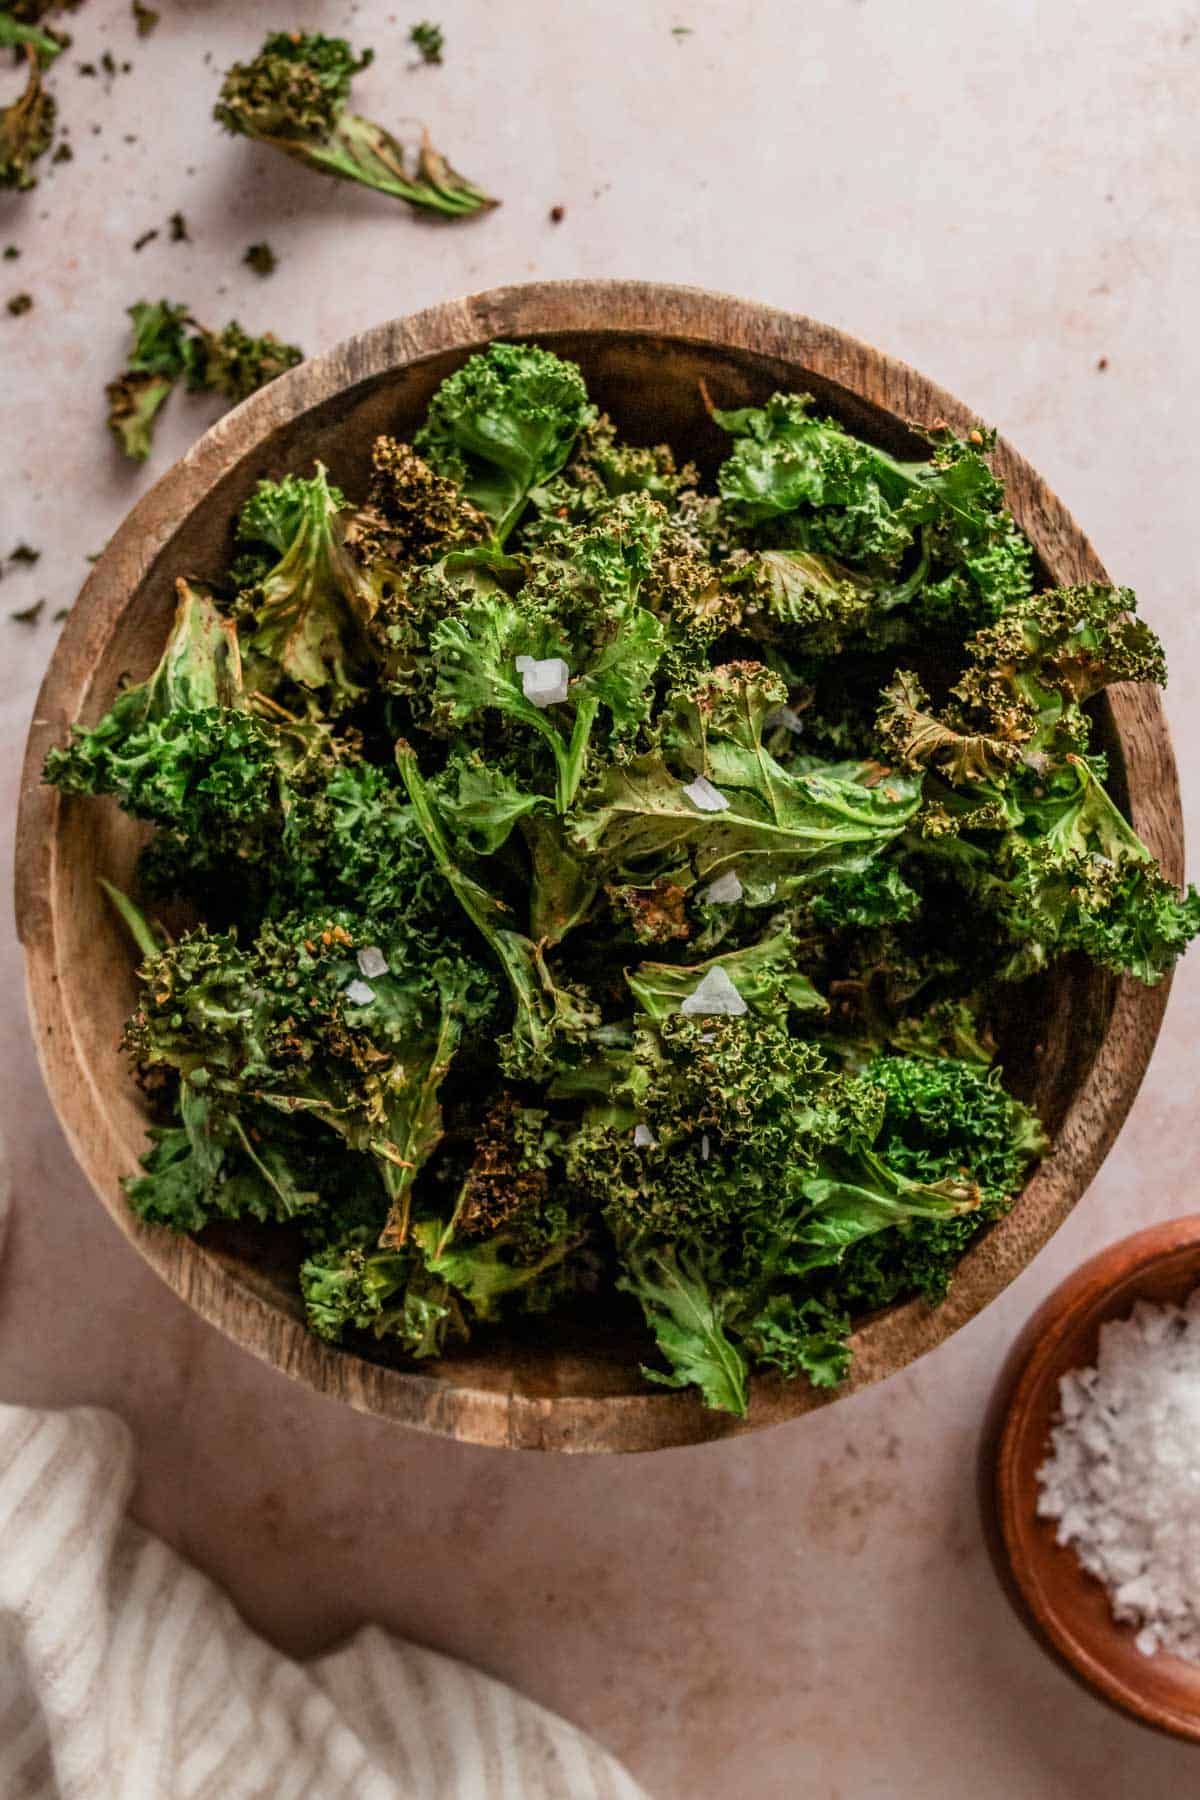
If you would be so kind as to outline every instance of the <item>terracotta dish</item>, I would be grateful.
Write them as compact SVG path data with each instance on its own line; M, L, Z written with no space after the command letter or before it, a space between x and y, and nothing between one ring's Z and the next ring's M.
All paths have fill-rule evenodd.
M347 492L362 490L375 434L410 432L439 381L492 338L532 338L581 363L592 395L635 442L667 441L712 472L726 445L701 403L701 381L719 406L759 404L776 388L807 391L848 426L900 454L925 454L909 427L945 421L964 434L977 423L968 408L907 366L810 319L699 291L637 283L584 282L503 288L374 328L286 375L217 423L133 510L94 569L65 627L38 702L25 764L17 856L17 908L36 1036L54 1106L95 1191L139 1251L200 1314L262 1358L321 1391L415 1427L482 1444L577 1451L646 1451L775 1423L829 1401L803 1384L758 1380L745 1425L705 1410L695 1395L654 1388L639 1373L649 1342L636 1320L572 1319L478 1340L444 1361L415 1368L392 1360L386 1345L334 1351L304 1331L295 1280L296 1251L279 1229L210 1228L198 1242L137 1224L119 1187L144 1146L145 1112L117 1045L134 997L132 956L95 878L128 883L140 833L112 807L65 801L39 782L45 752L77 721L90 724L105 710L123 671L139 679L153 667L167 632L177 574L208 578L225 565L234 513L259 480L323 461ZM1014 991L1000 1046L1009 1078L1054 1133L1054 1148L1011 1213L967 1257L944 1306L900 1305L861 1326L848 1392L892 1373L960 1328L1021 1270L1085 1192L1138 1090L1162 1017L1167 984L1151 991L1074 964ZM1117 795L1170 879L1181 876L1182 834L1174 763L1160 702L1153 691L1118 686L1096 712ZM1083 533L1029 466L1002 441L994 454L1014 511L1054 584L1105 578Z
M999 1388L994 1430L985 1435L981 1498L996 1565L1022 1619L1067 1669L1109 1702L1159 1730L1200 1742L1200 1667L1160 1652L1147 1658L1135 1648L1133 1628L1113 1622L1105 1587L1083 1571L1073 1550L1056 1545L1054 1521L1036 1518L1037 1470L1049 1450L1049 1427L1058 1407L1058 1381L1067 1371L1095 1363L1101 1325L1129 1314L1136 1300L1181 1303L1200 1282L1200 1214L1138 1232L1105 1250L1073 1274L1039 1309L1019 1339Z

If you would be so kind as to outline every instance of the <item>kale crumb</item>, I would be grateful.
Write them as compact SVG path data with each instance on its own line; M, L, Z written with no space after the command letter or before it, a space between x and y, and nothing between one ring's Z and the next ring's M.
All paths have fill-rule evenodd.
M8 244L3 251L3 260L14 261L20 258L21 254L20 248L14 244Z
M191 241L185 217L181 211L175 211L170 216L169 224L170 228L170 242L187 242Z
M11 296L7 302L7 310L10 315L15 317L26 313L31 310L34 304L32 295L26 292L22 292Z
M671 35L677 39L681 39L694 34L693 28L682 26L673 26L671 29Z
M422 62L428 65L439 65L443 63L444 33L439 25L426 21L415 23L409 33L409 41L418 52Z
M18 623L32 625L36 624L46 604L45 598L39 598L36 602L25 608L13 611L9 615L11 620Z
M135 252L139 252L160 235L158 229L150 229L142 234L139 238L135 240L132 247Z
M1096 363L1097 370L1102 372L1108 369L1109 363L1107 356L1101 356Z
M98 71L95 63L91 62L82 62L77 65L77 70L80 75L85 77L92 78L96 77Z
M110 50L105 50L100 60L100 65L106 75L113 77L117 72L117 64Z
M244 254L243 263L250 268L260 277L266 277L273 274L278 264L278 257L269 243L264 241L249 246Z
M35 565L40 558L41 551L21 541L10 554L9 561L28 566Z
M52 623L60 623L66 619L69 615L70 611L70 607L61 607L52 614Z
M74 153L69 143L65 141L60 141L51 158L51 162L55 164L70 162L74 159Z
M552 223L559 224L565 219L566 213L566 209L564 205L560 204L556 204L550 208L549 218Z
M137 35L143 38L147 37L154 31L160 20L160 13L143 4L138 0L132 0L131 10L136 24Z

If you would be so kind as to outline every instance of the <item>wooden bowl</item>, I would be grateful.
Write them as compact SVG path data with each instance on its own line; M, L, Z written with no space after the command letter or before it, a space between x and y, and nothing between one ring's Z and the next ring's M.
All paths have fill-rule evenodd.
M1200 1214L1146 1229L1109 1247L1080 1268L1046 1300L1019 1338L998 1388L995 1431L986 1435L981 1480L985 1522L997 1567L1023 1621L1068 1670L1110 1703L1160 1731L1200 1742L1200 1667L1160 1652L1148 1658L1136 1649L1134 1628L1113 1622L1106 1588L1083 1570L1073 1549L1056 1544L1056 1521L1036 1517L1037 1471L1049 1450L1049 1428L1058 1408L1059 1380L1067 1371L1096 1363L1101 1325L1129 1314L1136 1300L1181 1303L1200 1282Z
M581 1451L644 1450L708 1439L790 1418L829 1400L803 1383L756 1379L747 1424L705 1410L695 1395L651 1387L638 1371L649 1344L637 1319L578 1318L487 1337L432 1365L406 1366L373 1340L333 1350L304 1331L295 1280L296 1250L280 1229L212 1227L197 1242L138 1224L118 1185L144 1148L145 1112L116 1046L135 993L129 949L97 886L97 875L128 883L140 831L106 803L66 801L39 781L45 753L76 722L93 723L110 702L119 675L144 676L159 655L172 611L174 577L215 575L230 553L232 517L258 481L323 460L344 489L361 493L375 434L411 430L440 379L492 338L533 338L581 363L593 395L635 441L668 441L712 471L726 443L700 404L701 378L719 406L759 403L776 388L806 390L848 425L894 451L923 453L908 427L945 421L964 434L977 423L970 410L910 368L815 321L701 291L629 282L577 282L502 288L374 328L283 377L218 422L132 511L93 570L65 627L40 695L25 757L17 852L17 911L36 1037L50 1094L79 1160L104 1204L144 1257L202 1315L256 1354L325 1393L416 1427L483 1444ZM1074 964L1017 991L1001 1043L1008 1074L1053 1130L1055 1146L1013 1210L967 1255L945 1305L902 1304L861 1325L848 1392L892 1373L963 1325L1018 1273L1079 1200L1109 1147L1143 1078L1167 996ZM1182 836L1174 761L1156 693L1119 686L1096 709L1118 796L1172 880L1181 878ZM1003 441L993 459L1048 578L1059 584L1105 578L1095 554L1056 497Z

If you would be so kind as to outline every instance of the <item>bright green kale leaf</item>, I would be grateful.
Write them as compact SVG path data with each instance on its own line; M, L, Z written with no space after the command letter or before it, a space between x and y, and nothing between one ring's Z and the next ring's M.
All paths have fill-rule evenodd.
M699 1263L684 1252L661 1247L648 1251L632 1245L625 1251L624 1270L616 1286L637 1297L658 1347L669 1366L669 1373L643 1365L643 1374L652 1381L671 1387L698 1386L707 1405L743 1418L748 1410L747 1384L748 1368L744 1352L732 1341L725 1328L726 1300L710 1286Z
M610 880L646 883L663 874L706 883L732 870L744 884L775 882L780 900L795 888L863 867L905 829L919 807L920 782L873 765L828 765L793 774L766 751L761 738L765 719L787 696L783 684L757 664L729 664L708 672L690 690L676 695L663 749L609 767L574 809L572 838L578 852L598 858Z
M436 471L459 482L468 500L492 519L496 542L502 545L525 509L532 491L561 470L581 429L595 418L578 367L532 345L495 343L445 380L433 395L425 427L414 437L414 446Z

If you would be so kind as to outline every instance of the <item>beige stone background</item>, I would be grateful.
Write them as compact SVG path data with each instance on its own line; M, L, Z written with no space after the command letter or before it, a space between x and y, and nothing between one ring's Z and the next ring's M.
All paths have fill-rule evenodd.
M33 571L5 569L0 589L0 766L10 818L28 714L56 632L51 620L130 503L206 423L205 403L176 397L151 468L122 465L103 432L101 385L120 363L125 305L163 292L319 349L380 320L474 288L536 276L636 276L705 284L823 317L916 364L1002 427L1059 491L1166 638L1173 675L1168 697L1192 826L1200 800L1196 295L1200 285L1200 12L1165 0L719 0L676 8L662 0L427 0L447 31L445 67L410 71L404 33L426 0L253 6L222 0L161 0L158 33L137 40L125 0L87 0L54 81L76 153L26 198L0 197L0 243L19 243L21 260L0 263L0 299L26 288L35 310L1 322L0 553L23 537L44 553ZM1099 1180L1054 1243L988 1313L913 1370L820 1416L734 1443L622 1461L543 1460L443 1444L354 1416L261 1368L193 1317L140 1264L84 1188L46 1102L24 1019L19 951L11 930L0 945L0 1100L20 1204L0 1290L0 1398L50 1403L103 1402L128 1416L141 1443L140 1516L224 1582L250 1621L289 1650L312 1651L369 1618L495 1671L584 1725L626 1758L657 1800L1062 1796L1101 1800L1191 1787L1196 1755L1112 1716L1052 1667L1014 1621L986 1563L973 1497L973 1458L984 1404L1004 1349L1041 1296L1091 1250L1142 1223L1192 1210L1200 956L1181 972L1144 1093ZM363 112L427 120L453 159L505 199L500 212L456 231L432 229L381 198L324 183L216 130L208 118L220 70L276 21L350 33L378 53L355 93ZM282 260L269 282L240 266L245 246L266 236ZM134 67L109 81L75 71L107 48ZM49 605L34 628L6 616L43 594ZM183 210L192 241L169 242L167 217Z

